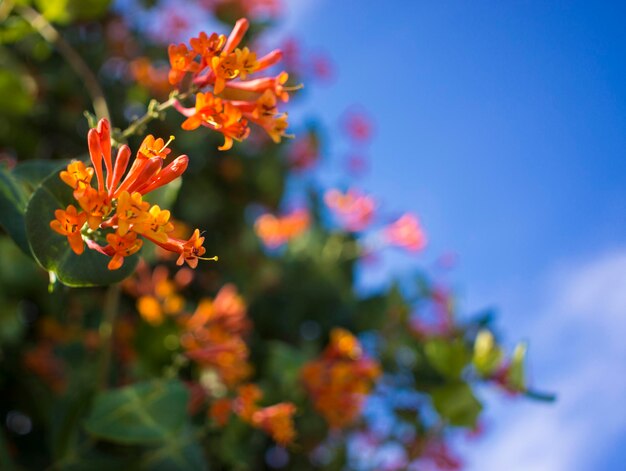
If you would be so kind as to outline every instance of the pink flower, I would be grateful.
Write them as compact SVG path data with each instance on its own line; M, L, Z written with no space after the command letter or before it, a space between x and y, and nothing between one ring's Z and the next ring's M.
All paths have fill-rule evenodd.
M392 244L410 251L418 251L424 248L427 241L426 236L416 216L410 213L406 213L393 223L384 229L384 235L388 243Z

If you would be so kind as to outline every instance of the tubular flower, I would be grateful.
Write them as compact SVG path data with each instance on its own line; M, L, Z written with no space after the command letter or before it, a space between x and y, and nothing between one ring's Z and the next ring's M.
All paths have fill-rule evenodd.
M252 422L254 426L261 429L271 436L273 440L279 444L284 446L292 442L296 434L293 421L293 416L296 411L295 405L291 403L280 403L275 405L263 408L255 412L252 416Z
M198 229L188 242L169 236L176 230L170 219L170 212L143 200L147 193L169 183L180 176L187 169L188 157L183 154L163 168L163 162L171 151L168 147L173 137L168 142L150 135L146 137L129 169L131 150L124 144L119 149L114 162L111 157L111 145L110 126L106 119L101 119L96 128L88 132L88 145L92 166L88 167L82 162L73 160L60 175L61 180L73 189L73 195L80 209L73 205L55 211L55 219L49 225L55 232L67 236L71 248L77 254L82 255L85 241L89 248L112 257L108 267L112 271L121 267L125 258L135 253L141 248L143 241L138 235L179 256L179 265L185 261L194 268L206 251L202 245L204 238L200 237ZM91 179L95 173L97 188L91 187ZM97 240L107 240L107 246L100 246Z
M248 377L252 370L251 366L248 361L249 351L242 337L249 329L245 303L233 285L225 285L218 293L214 300L206 299L201 301L192 315L182 320L184 332L181 338L181 344L185 350L188 357L206 368L214 370L225 385L231 387L236 385Z
M293 416L296 411L295 405L291 403L281 403L262 408L256 404L262 399L263 394L259 387L253 384L246 384L238 388L238 396L233 402L233 410L242 420L270 435L278 444L285 446L292 442L296 434L293 422Z
M354 422L360 414L365 396L371 389L375 380L380 374L380 367L377 362L365 356L357 339L350 332L336 327L331 333L330 343L319 358L304 365L301 371L301 378L317 411L325 418L331 428L343 428Z
M305 232L310 225L310 218L308 212L304 210L297 210L280 218L270 214L264 214L257 219L254 226L257 234L268 248L275 248L299 236Z
M84 250L83 240L81 234L81 229L87 220L87 213L78 213L77 208L70 204L65 210L55 210L55 217L56 219L50 222L50 227L59 234L67 236L71 249L78 255L82 254Z
M390 244L398 246L410 251L418 251L424 248L427 242L426 236L416 216L406 213L393 223L384 229L384 235L386 239Z
M256 74L278 63L282 57L281 50L275 50L259 58L255 52L246 47L238 48L249 26L247 19L239 19L228 37L214 33L209 36L203 32L197 37L190 39L188 48L185 44L170 45L168 50L170 59L170 84L178 86L187 73L191 74L192 82L196 90L194 107L188 108L177 101L173 104L177 110L187 118L182 124L183 130L194 130L202 125L225 135L225 142L218 150L227 150L231 148L234 140L241 141L249 136L249 123L253 123L265 130L272 140L277 143L284 137L292 137L285 132L288 126L286 113L279 113L276 104L278 98L285 103L289 98L289 92L300 88L285 85L289 77L284 71L275 76L247 80L249 76Z
M162 323L165 316L173 316L182 314L185 304L185 299L180 293L181 289L191 282L194 273L185 268L177 271L174 279L170 279L167 267L160 265L150 271L146 263L141 262L138 266L134 277L124 281L124 289L137 299L136 304L137 311L144 320L153 325L158 325Z
M375 205L374 199L353 189L349 190L345 193L341 193L339 190L331 189L324 196L324 200L327 205L339 219L345 228L351 231L360 231L366 228L371 222L374 215Z

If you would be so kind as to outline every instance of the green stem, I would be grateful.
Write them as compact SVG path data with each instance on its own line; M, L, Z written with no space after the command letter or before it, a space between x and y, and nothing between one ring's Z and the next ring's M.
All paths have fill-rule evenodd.
M556 401L556 395L551 393L547 393L531 390L527 390L523 392L525 396L532 399L547 402L552 402Z
M159 103L155 100L151 101L145 114L131 123L126 129L121 132L121 138L126 139L139 131L151 121L159 117L161 113L172 107L176 101L185 99L196 91L196 87L193 87L186 92L181 94L176 90L171 93L169 99L163 103Z
M82 80L88 93L90 95L94 110L98 118L107 118L110 122L110 113L102 90L97 79L94 74L76 50L63 38L59 32L45 17L35 10L27 6L16 6L15 9L21 16L31 24L45 40L54 45L70 66Z
M107 291L102 319L99 330L101 350L97 373L97 384L100 389L107 389L112 353L112 336L116 317L119 310L119 303L121 291L121 285L117 283L110 286Z

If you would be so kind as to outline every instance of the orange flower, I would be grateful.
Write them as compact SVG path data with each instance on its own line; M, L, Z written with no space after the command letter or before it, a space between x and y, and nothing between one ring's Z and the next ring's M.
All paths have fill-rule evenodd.
M260 428L270 435L277 443L283 446L287 445L292 442L296 434L293 421L293 416L296 411L295 405L291 403L280 403L275 405L263 408L253 413L252 418L252 422L256 427Z
M277 217L270 214L265 214L259 217L255 223L255 230L258 235L266 246L273 248L277 247L303 234L308 228L310 224L310 218L308 213L304 210L296 210L291 213L281 217Z
M133 225L133 229L136 233L148 237L152 240L163 242L166 242L168 238L168 233L174 230L173 224L169 222L170 216L170 210L161 210L158 205L154 205L149 210L146 218L139 222L137 222Z
M317 411L325 418L331 428L342 428L354 422L361 412L364 396L370 391L374 381L380 374L380 367L378 363L364 356L359 342L350 332L338 328L332 330L329 344L319 359L308 363L302 368L301 377Z
M94 169L90 167L86 167L82 161L73 161L68 165L67 170L60 172L60 178L68 185L74 189L74 197L78 199L86 188L91 188L90 183L94 173Z
M108 234L106 237L108 244L103 250L112 257L108 265L108 270L115 270L120 268L123 264L124 258L134 254L141 248L143 241L137 238L137 234L133 232L130 232L122 236L118 233Z
M55 211L55 215L56 219L50 222L50 227L59 234L67 236L71 249L78 255L82 254L84 250L84 246L81 231L82 227L87 221L87 213L78 213L76 207L70 205L64 210L59 209Z
M81 196L77 199L81 207L85 212L87 216L87 221L91 230L96 230L104 218L108 215L111 210L110 200L106 191L102 191L100 192L89 186L83 192Z
M176 45L172 44L168 48L168 54L171 67L168 77L170 84L174 85L179 83L183 78L187 72L196 72L199 68L199 64L194 61L195 54L191 51L183 44Z
M263 394L259 387L253 384L248 384L238 387L238 396L233 405L235 413L246 422L252 422L253 415L259 408L256 403L261 400Z
M230 418L232 410L232 400L225 398L221 398L223 399L218 399L212 402L209 411L209 417L213 419L219 426L225 426Z
M218 35L217 33L213 33L209 37L205 32L201 32L197 38L190 38L190 45L192 49L196 54L200 54L205 62L209 63L212 57L220 53L226 42L226 37L223 35Z
M185 262L192 268L196 268L198 263L198 259L202 259L202 255L207 251L202 245L204 241L204 237L200 237L200 231L196 228L191 237L186 241L182 243L182 249L176 264L180 266Z

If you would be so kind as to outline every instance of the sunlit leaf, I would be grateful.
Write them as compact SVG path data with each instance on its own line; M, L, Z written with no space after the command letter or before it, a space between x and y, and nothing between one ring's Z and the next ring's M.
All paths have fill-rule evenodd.
M465 383L454 383L432 390L432 398L434 407L441 416L443 418L452 425L456 426L471 427L475 426L478 417L482 408L481 403L477 400L469 386Z
M449 341L441 339L431 339L424 345L424 350L429 361L434 368L440 373L452 379L458 378L470 359L469 353L461 340Z
M9 171L0 166L0 224L16 243L25 253L30 254L30 250L26 234L24 219L24 215L27 204L27 198L19 183Z

